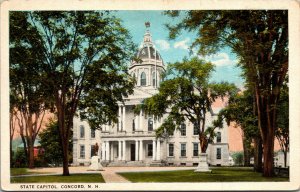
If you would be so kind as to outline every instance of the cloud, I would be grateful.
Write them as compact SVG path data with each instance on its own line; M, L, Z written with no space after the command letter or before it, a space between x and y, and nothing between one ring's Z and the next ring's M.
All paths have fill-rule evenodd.
M159 47L161 50L166 50L170 49L170 44L165 40L156 40L155 42Z
M189 45L186 44L190 41L190 38L185 38L184 40L175 42L174 44L174 48L188 50L189 49Z
M236 64L239 61L237 60L231 60L228 54L223 52L220 53L219 53L209 56L208 56L204 59L210 61L217 66L227 66Z

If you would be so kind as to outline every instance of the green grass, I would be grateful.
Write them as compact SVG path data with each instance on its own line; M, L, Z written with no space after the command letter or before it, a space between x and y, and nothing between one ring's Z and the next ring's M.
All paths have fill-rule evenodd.
M69 176L56 175L46 176L34 176L16 177L12 177L11 179L11 183L65 183L63 182L70 183L93 183L91 182L103 183L105 182L101 174L72 174Z
M31 170L27 168L12 168L10 169L11 173L11 176L25 175L38 174L44 174L44 172L40 172L38 173L33 171L29 171ZM49 173L48 171L47 173Z
M250 169L240 168L212 168L212 173L197 173L192 170L169 171L151 172L134 172L118 173L122 176L126 178L132 182L225 182L246 181L288 181L290 178L275 177L271 178L262 177L260 173L255 172Z

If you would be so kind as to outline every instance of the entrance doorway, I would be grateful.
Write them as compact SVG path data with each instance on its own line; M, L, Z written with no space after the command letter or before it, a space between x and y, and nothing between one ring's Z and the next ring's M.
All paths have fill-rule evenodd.
M131 161L135 161L135 144L131 144L130 146L131 154Z

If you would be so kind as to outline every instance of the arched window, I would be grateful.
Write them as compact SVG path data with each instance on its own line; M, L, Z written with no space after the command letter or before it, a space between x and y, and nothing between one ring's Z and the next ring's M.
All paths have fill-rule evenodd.
M146 84L146 75L144 71L143 73L142 71L140 80L141 84L140 82L141 86L145 86Z
M80 138L84 138L85 136L85 129L83 125L80 125Z
M152 118L149 118L148 121L148 131L153 131L153 122Z
M155 86L156 86L155 72L153 72L152 75L152 85Z

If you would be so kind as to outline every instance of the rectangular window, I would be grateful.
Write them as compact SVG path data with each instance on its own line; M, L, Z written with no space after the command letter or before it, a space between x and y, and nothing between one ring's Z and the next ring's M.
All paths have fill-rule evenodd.
M181 157L185 157L186 155L186 145L187 144L183 143L181 145Z
M198 123L194 123L193 131L193 135L199 135L199 130L200 126L199 128Z
M135 131L135 120L133 118L132 125L132 130Z
M181 136L186 136L186 126L183 122L183 124L181 124L181 130L180 128L181 134Z
M197 143L193 143L193 156L198 156L199 152L199 144Z
M91 138L95 138L95 129L91 129Z
M171 143L169 145L169 156L172 157L174 156L174 145L175 144Z
M221 132L217 132L217 143L220 143L221 141Z
M91 145L91 152L90 150L91 157L94 156L95 156L95 146L93 145Z
M80 145L80 158L84 159L85 157L85 146L84 145Z
M85 133L84 126L82 125L80 125L80 138L84 138L85 137Z
M217 148L217 152L216 157L217 159L221 159L221 148Z
M152 158L153 154L153 145L152 144L148 144L148 154L146 154L150 157L151 156Z

